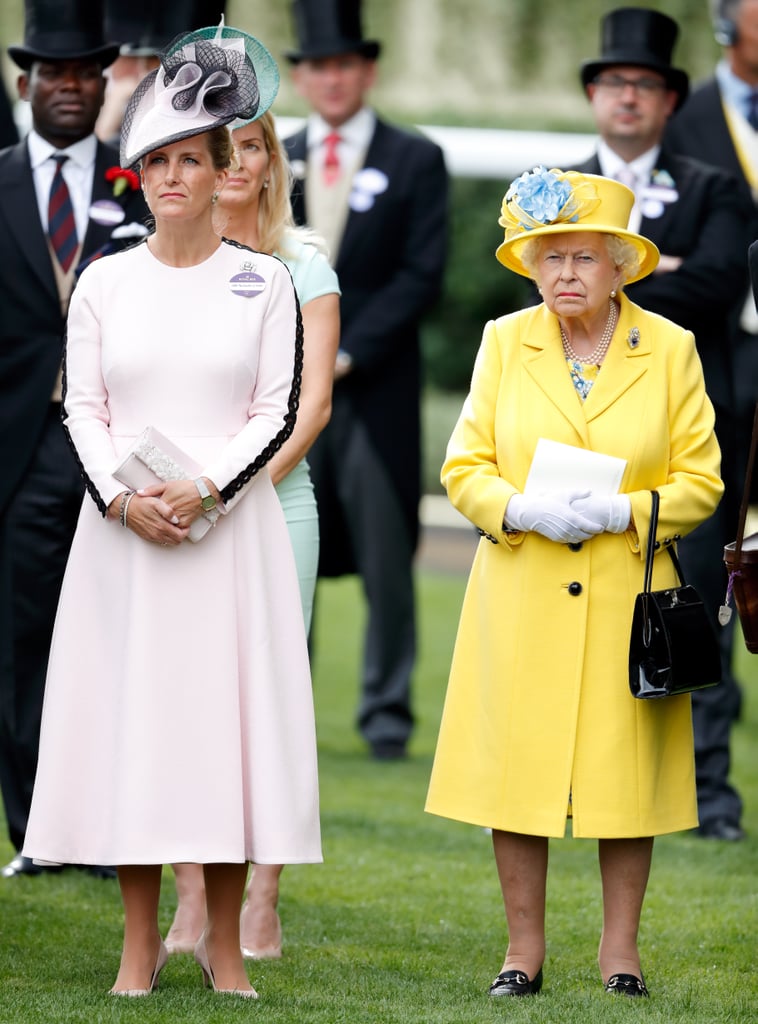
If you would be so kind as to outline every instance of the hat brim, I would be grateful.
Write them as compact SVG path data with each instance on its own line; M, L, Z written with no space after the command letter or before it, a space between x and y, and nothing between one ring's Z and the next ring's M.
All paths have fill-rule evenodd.
M304 60L311 60L325 59L350 53L354 53L370 60L377 59L381 51L381 46L378 41L370 40L351 40L335 40L322 43L315 43L300 50L290 50L284 52L284 56L291 64L296 64Z
M532 278L532 272L522 263L520 255L528 241L535 238L561 235L569 233L596 233L614 235L632 244L637 251L640 258L640 265L637 273L625 281L625 285L631 284L649 275L659 263L660 252L653 242L641 235L615 226L575 223L548 224L547 226L524 232L502 243L496 250L496 258L507 268L524 277Z
M613 55L612 59L595 60L585 61L581 66L580 73L582 84L585 90L604 69L623 66L644 68L655 71L665 79L668 88L676 92L678 97L676 109L680 108L688 96L689 90L689 77L685 71L670 66L656 61L643 61L638 53L625 54L620 51Z
M57 62L71 60L92 60L97 62L104 68L113 63L119 55L120 44L108 44L103 46L91 49L74 49L70 51L53 51L21 46L8 46L8 54L17 65L25 71L29 71L35 62Z

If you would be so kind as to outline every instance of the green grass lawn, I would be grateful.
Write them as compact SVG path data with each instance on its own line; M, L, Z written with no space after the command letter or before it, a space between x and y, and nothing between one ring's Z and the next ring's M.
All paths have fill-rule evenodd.
M363 605L355 579L326 582L320 592L314 670L320 750L324 865L288 868L283 878L281 908L286 942L282 961L250 965L250 978L261 994L256 1004L202 991L200 970L188 956L173 958L163 972L160 989L147 1000L116 1000L106 994L117 972L122 919L117 886L74 871L33 879L0 880L0 1024L57 1024L61 1022L229 1022L245 1019L278 1022L395 1024L486 1021L578 1022L745 1022L758 1020L758 693L758 661L739 648L740 669L746 684L745 715L734 735L734 777L745 798L747 841L725 845L680 835L658 841L640 941L651 1000L632 1001L604 995L595 962L600 916L599 885L594 842L565 840L552 842L548 902L548 947L543 994L531 1000L488 1000L486 988L500 967L507 938L489 837L479 829L427 816L422 810L464 582L460 577L423 572L419 578L421 646L416 683L418 726L408 762L379 764L369 761L353 727ZM165 871L162 925L169 926L174 906L173 881ZM13 855L2 827L1 863ZM198 809L212 828L212 807Z

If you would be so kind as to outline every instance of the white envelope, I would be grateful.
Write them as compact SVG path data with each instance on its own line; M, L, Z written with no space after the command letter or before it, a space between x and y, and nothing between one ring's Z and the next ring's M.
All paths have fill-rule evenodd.
M618 493L627 460L539 437L524 489L525 494L544 494L576 489L589 490L596 494L609 495Z

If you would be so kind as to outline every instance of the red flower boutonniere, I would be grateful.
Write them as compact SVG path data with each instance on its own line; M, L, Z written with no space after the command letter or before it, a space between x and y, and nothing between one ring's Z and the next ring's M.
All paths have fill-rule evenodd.
M105 178L109 183L113 183L113 193L114 197L118 197L128 189L135 191L139 189L140 185L138 176L133 171L116 166L107 169L105 173Z

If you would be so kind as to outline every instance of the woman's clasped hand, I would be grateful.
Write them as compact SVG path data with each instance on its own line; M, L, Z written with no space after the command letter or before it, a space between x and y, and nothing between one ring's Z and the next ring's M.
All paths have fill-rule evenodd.
M595 495L589 490L574 490L560 493L534 495L514 494L508 502L504 522L505 528L511 531L536 532L555 542L564 543L580 543L602 532L621 533L628 527L631 513L631 505L627 495Z

